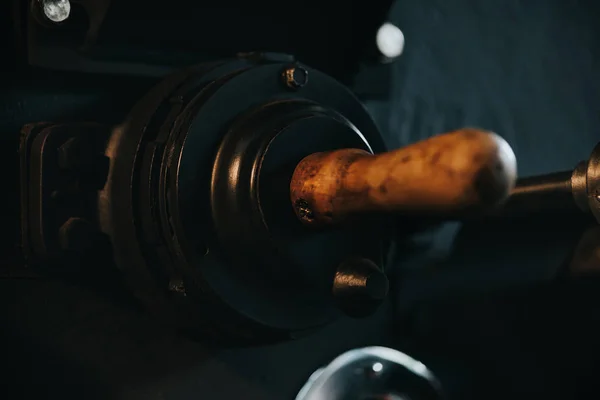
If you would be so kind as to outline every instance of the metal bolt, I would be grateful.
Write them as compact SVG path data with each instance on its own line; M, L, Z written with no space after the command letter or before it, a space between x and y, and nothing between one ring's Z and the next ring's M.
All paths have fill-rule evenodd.
M65 21L69 17L71 9L71 5L69 0L37 0L44 16L51 22L56 23L60 23Z
M339 307L349 316L354 317L364 317L372 314L386 297L389 289L389 283L387 278L383 271L372 261L364 258L351 258L341 263L337 269L334 280L332 290Z
M285 85L291 89L296 90L305 86L308 82L308 71L304 68L300 66L294 65L296 66L291 66L285 69L282 75Z

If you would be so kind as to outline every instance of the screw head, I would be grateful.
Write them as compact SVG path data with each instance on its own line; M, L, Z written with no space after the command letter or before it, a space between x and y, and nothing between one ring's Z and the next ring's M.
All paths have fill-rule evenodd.
M286 67L283 73L283 78L284 82L288 88L295 90L299 89L305 86L308 82L308 71L304 68L297 65Z
M39 5L44 16L49 22L56 23L60 23L65 21L69 17L71 9L71 5L69 0L38 0Z

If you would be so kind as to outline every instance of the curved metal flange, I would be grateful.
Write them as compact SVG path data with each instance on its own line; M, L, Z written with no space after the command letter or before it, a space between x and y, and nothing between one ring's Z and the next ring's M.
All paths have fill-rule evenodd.
M231 255L242 249L222 244L225 212L210 213L225 198L211 195L211 181L218 149L231 142L223 141L236 122L255 109L269 103L302 101L318 105L323 112L298 118L263 131L265 136L250 144L255 154L240 154L250 161L250 173L240 187L260 177L261 186L248 186L254 205L267 204L264 182L269 180L263 171L273 171L287 162L292 164L298 160L286 159L286 152L315 151L307 137L317 138L330 127L351 140L334 140L332 146L353 146L362 143L376 153L386 150L377 128L360 102L342 85L326 75L306 67L311 77L310 84L292 92L281 80L281 71L289 66L278 62L254 63L248 60L231 60L190 68L168 78L137 105L127 120L113 132L105 153L111 160L110 176L98 199L101 229L111 237L116 261L137 297L187 330L207 331L220 336L234 335L244 341L271 341L275 338L286 338L330 320L328 314L308 316L310 309L290 308L277 300L288 294L287 286L269 285L273 265L256 261L241 263L231 262ZM285 259L296 259L298 254L325 254L311 237L300 242L295 239L265 247L264 251L290 253ZM253 279L279 295L252 302L262 287L249 285L239 273L240 268L255 272ZM276 221L267 224L272 237L277 237L277 218L260 208L259 221ZM260 161L262 167L253 170L254 161ZM294 318L282 318L295 309ZM221 170L227 175L232 165ZM332 274L337 265L331 265Z
M444 398L440 382L424 364L401 352L390 348L374 346L347 351L335 359L327 366L316 371L297 395L296 400L323 400L380 399L403 399L440 400Z
M593 150L587 165L587 198L589 209L600 224L600 143Z

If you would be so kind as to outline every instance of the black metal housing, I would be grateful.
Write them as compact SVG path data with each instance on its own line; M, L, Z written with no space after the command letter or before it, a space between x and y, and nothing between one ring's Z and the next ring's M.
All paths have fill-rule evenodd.
M101 133L83 132L80 125L66 125L54 133L57 149L76 139L84 142L83 155L93 161L96 153L111 164L100 185L87 192L87 215L69 215L49 227L46 241L39 248L52 247L52 254L62 254L61 232L74 226L72 218L78 218L110 241L115 262L135 296L180 329L248 341L270 341L286 338L327 323L340 314L332 289L337 266L349 258L368 258L382 271L390 233L384 223L372 220L328 231L309 231L295 219L289 198L289 182L296 164L304 157L315 152L351 147L379 153L385 149L381 136L362 104L342 85L327 75L296 63L282 62L280 56L269 59L244 58L199 65L174 74L147 93L122 124L113 128L99 127ZM290 87L284 71L299 67L311 80ZM23 167L33 175L41 171L30 168L40 157L46 159L50 153L22 153ZM60 168L50 160L40 176L61 176ZM52 204L47 197L32 197L29 192L29 204ZM353 306L346 299L342 309L353 316ZM35 213L25 212L23 221L29 225ZM377 306L360 307L362 316ZM31 183L24 176L22 186L27 189ZM42 260L47 254L31 249ZM102 172L102 164L94 164L94 169ZM27 140L41 140L30 134Z

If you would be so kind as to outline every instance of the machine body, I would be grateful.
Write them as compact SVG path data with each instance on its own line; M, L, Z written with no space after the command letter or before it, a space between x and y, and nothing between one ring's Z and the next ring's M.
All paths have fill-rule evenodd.
M384 223L371 221L350 228L313 234L304 232L295 217L289 199L289 180L296 164L311 153L349 147L379 152L386 150L380 135L365 109L347 89L328 76L300 64L243 58L191 67L165 79L134 107L128 118L115 127L92 124L33 124L24 128L21 141L22 189L22 240L30 263L44 262L72 251L89 256L92 247L109 248L115 262L136 297L185 331L213 331L215 337L232 336L242 340L277 340L326 323L337 314L330 295L337 265L347 259L366 258L381 271L390 237ZM291 88L286 73L293 68L310 76L310 84ZM87 234L90 246L80 237ZM79 237L79 242L67 239L72 236Z
M347 89L329 76L298 63L281 63L285 56L270 58L242 58L190 67L165 79L146 95L123 122L111 128L90 123L57 125L41 123L25 126L21 140L22 240L29 262L44 262L74 250L86 258L95 251L109 252L135 297L183 331L208 333L215 338L234 338L246 342L279 340L296 336L334 320L341 310L354 318L371 314L388 293L385 263L394 232L385 212L455 215L500 207L516 181L516 160L509 145L497 135L471 129L439 136L388 154L378 130L363 106ZM323 164L319 159L331 154L334 160L345 151L350 157ZM90 245L78 248L74 239L86 234ZM320 230L303 225L321 222ZM322 226L327 220L341 226Z

